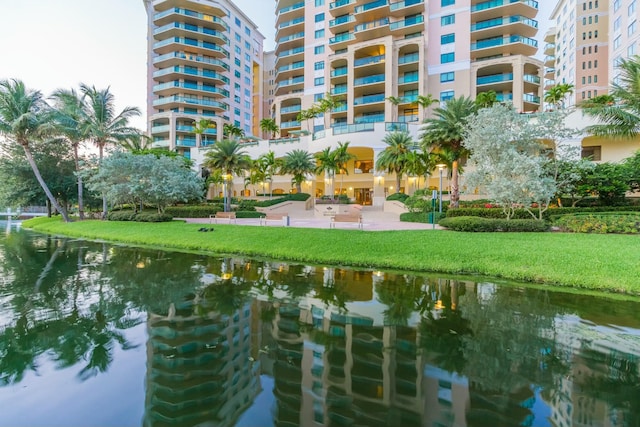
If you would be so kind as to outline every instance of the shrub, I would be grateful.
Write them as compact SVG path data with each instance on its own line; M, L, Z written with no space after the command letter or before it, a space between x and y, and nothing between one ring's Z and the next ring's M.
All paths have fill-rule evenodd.
M549 225L544 221L529 219L524 220L516 219L509 220L477 217L471 216L461 216L457 217L447 217L439 221L439 225L455 231L476 232L541 232L548 231Z
M266 215L264 213L260 212L258 212L254 210L255 211L236 211L236 217L239 218L258 218L263 217Z
M134 220L138 222L168 222L173 220L173 216L166 213L162 214L147 212L143 212L136 215Z
M431 223L430 218L431 212L407 212L400 214L400 221L404 222L427 223ZM445 216L444 213L440 214L439 212L435 212L435 219L436 223Z
M224 210L223 205L219 204L210 204L206 205L201 205L179 206L167 207L164 212L174 217L185 218L207 218L217 212Z
M562 216L555 221L555 225L563 231L579 233L596 233L603 234L607 233L626 234L636 234L640 233L640 213L630 212L607 212L605 213L579 214Z
M110 211L107 215L107 220L112 221L134 221L135 219L136 214L131 210L121 210L119 211Z
M483 207L479 208L465 208L451 209L447 210L447 218L454 217L475 217L499 219L506 219L504 213L501 208L486 208ZM532 219L532 216L525 209L517 209L512 219Z
M390 195L385 199L388 201L395 201L395 200L403 202L409 197L407 194L401 193L395 193Z
M291 194L279 197L274 198L270 200L256 201L254 206L259 207L267 207L271 206L288 201L305 201L311 196L307 193L299 193L295 194Z
M237 206L237 210L240 211L255 211L258 201L254 200L246 199L242 199L244 200L240 200Z

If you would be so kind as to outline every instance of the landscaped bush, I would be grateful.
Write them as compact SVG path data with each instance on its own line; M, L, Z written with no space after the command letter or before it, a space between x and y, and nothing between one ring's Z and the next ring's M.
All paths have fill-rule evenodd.
M236 211L236 217L239 218L260 218L265 216L265 214L261 212L253 211Z
M259 207L267 207L271 206L288 201L305 201L311 196L307 193L298 193L294 194L290 194L283 196L274 198L270 200L256 201L254 206Z
M479 217L483 218L506 219L503 210L500 208L460 208L456 209L448 209L446 214L447 218L454 217ZM530 213L523 209L517 209L514 213L513 219L531 219L533 218Z
M400 201L404 203L405 200L409 197L407 194L401 193L395 193L390 195L385 199L388 201Z
M439 225L455 231L476 232L541 232L548 231L549 225L544 221L529 219L510 219L512 220L485 218L474 216L447 217L439 221Z
M118 211L110 211L107 215L107 220L112 221L133 221L135 220L135 216L136 214L131 210L122 210Z
M557 219L554 223L557 226L563 231L579 233L596 233L603 234L607 233L628 234L636 234L640 233L640 213L630 212L609 212L607 213L596 213L586 214L566 215Z
M431 212L423 213L425 212L407 212L400 214L400 221L405 222L427 223L431 223L429 219L432 214ZM445 217L444 213L435 212L435 219L436 223Z
M139 222L168 222L173 220L173 216L166 213L163 214L147 212L139 213L135 216L134 221Z
M164 212L174 217L183 218L209 218L209 216L224 210L223 205L219 204L209 204L205 205L199 205L179 206L167 207Z
M258 203L258 201L249 199L243 199L238 202L236 210L240 211L255 211Z

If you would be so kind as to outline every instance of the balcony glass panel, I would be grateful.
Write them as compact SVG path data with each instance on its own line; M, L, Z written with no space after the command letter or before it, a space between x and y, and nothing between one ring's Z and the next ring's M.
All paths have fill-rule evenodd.
M175 8L160 12L154 15L154 20L157 20L175 13L180 15L194 17L202 20L219 24L226 28L226 30L230 30L229 29L228 25L219 17L205 14L185 9L179 8Z
M481 40L471 44L471 50L477 50L482 49L514 43L523 43L537 48L537 40L517 35L511 35L513 36L502 37L498 37Z
M374 103L384 102L385 98L385 94L375 94L371 95L368 95L360 97L354 99L354 105L362 105Z
M358 86L370 84L375 83L382 82L386 79L384 74L376 74L378 75L373 75L354 79L354 86Z
M343 24L349 23L355 21L355 17L352 15L344 15L329 21L329 27L331 27Z
M173 52L167 54L158 56L153 59L153 63L159 62L174 58L182 59L214 65L222 67L227 70L231 69L228 64L218 59L208 57L189 54L182 52Z
M496 99L500 102L509 101L513 100L513 94L511 93L505 93L507 94L502 93L498 93L497 95L496 93Z
M356 0L338 0L330 4L330 9L332 9L348 5L356 3Z
M382 18L382 19L374 21L356 25L354 29L355 32L365 31L366 30L375 28L385 26L389 24L389 19L387 18Z
M405 19L406 20L391 23L390 28L392 31L398 29L403 28L409 26L420 24L424 22L424 18L421 14L417 16L413 17Z
M170 128L170 125L157 125L159 126L154 126L151 128L151 132L154 133L162 133L169 132Z
M289 41L296 40L294 39L299 39L304 37L304 32L299 32L289 36L283 37L278 40L278 43L283 43Z
M304 67L304 61L298 61L293 63L282 66L278 68L278 72L283 72L291 70L299 69Z
M399 64L403 64L417 62L419 61L419 53L415 53L407 54L398 58L400 59L398 60Z
M280 124L280 128L283 129L287 129L296 127L300 127L300 121L296 121L283 122Z
M345 84L343 85L338 85L334 86L331 90L331 94L334 95L344 94L347 93L347 85Z
M281 9L278 12L278 14L281 14L304 7L304 1L303 1Z
M477 77L477 85L481 85L510 81L514 80L513 79L513 73L506 73L504 74L498 74L486 76Z
M363 123L375 123L384 122L385 118L383 111L378 113L355 117L354 122L354 123L358 124Z
M390 4L390 10L393 11L403 8L418 4L420 4L424 2L424 0L406 0L397 2Z
M523 98L525 102L540 104L540 97L530 94L524 94Z
M530 74L526 74L522 77L524 81L536 84L540 84L541 80L539 76Z
M383 62L385 58L385 57L384 53L383 55L379 55L366 57L357 59L354 60L354 67L362 66L372 64Z
M370 131L374 131L375 128L374 123L363 123L361 124L357 124L345 125L339 124L333 127L333 135L338 135L350 133L363 132Z
M278 26L279 29L285 28L290 26L298 24L304 22L304 17L299 17L283 23Z
M355 13L360 13L365 12L369 10L388 5L388 0L375 0L377 1L370 2L360 6L356 6L354 10L355 10Z
M279 82L277 85L279 87L287 86L302 83L304 82L304 76L300 76Z
M417 72L415 73L408 73L398 79L398 84L402 84L418 82L419 78L419 76Z
M348 74L348 67L338 67L340 68L336 68L331 71L331 77L336 77L343 76Z
M523 3L532 7L538 10L538 2L534 0L493 0L481 3L471 6L471 13L475 12L493 8L498 7L509 4L516 3Z
M301 110L301 105L294 105L292 106L284 107L280 109L281 114L291 113L300 112Z
M288 51L284 51L279 54L278 53L278 58L281 58L293 55L304 52L304 47L297 47L297 48L286 50Z
M196 145L196 138L194 137L180 137L176 138L176 145L178 146L195 147Z
M334 37L330 38L330 39L329 43L332 44L354 40L355 38L354 34L350 33L341 33L343 34L339 34Z

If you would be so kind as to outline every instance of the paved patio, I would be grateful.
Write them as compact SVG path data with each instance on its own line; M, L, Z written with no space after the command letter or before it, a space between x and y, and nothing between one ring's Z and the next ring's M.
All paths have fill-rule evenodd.
M397 230L430 230L434 229L432 224L400 222L398 214L390 213L386 213L381 210L376 210L365 208L362 211L363 223L363 231L370 231ZM312 228L324 228L329 229L330 223L329 217L323 218L315 217L312 211L292 213L289 218L289 227ZM260 226L260 222L258 218L239 218L236 225ZM336 229L358 229L357 223L336 223ZM211 220L204 218L184 218L189 223L209 224ZM277 221L269 221L266 226L275 227L282 227L283 225ZM226 224L229 222L223 219L218 222L220 224ZM436 224L435 229L442 229Z

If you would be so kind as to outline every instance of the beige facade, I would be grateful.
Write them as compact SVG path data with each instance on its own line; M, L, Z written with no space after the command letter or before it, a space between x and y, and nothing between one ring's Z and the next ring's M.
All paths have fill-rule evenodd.
M619 71L615 68L620 59L629 57L640 54L640 9L638 4L638 0L610 0L604 3L609 5L609 37L611 41L611 48L609 60L609 74L614 82L618 81Z

